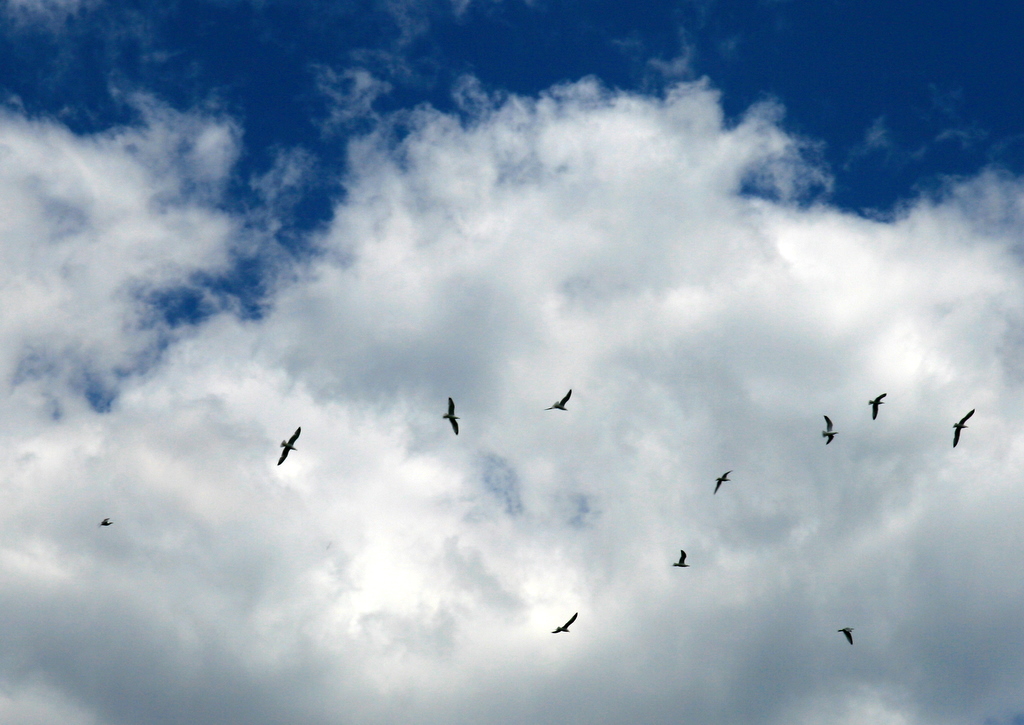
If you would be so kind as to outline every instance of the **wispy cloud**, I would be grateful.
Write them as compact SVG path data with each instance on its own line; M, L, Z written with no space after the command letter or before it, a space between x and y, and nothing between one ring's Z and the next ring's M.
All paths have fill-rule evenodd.
M51 25L56 31L67 17L81 10L86 10L99 4L103 0L2 0L2 12L10 19L20 22L36 24Z
M361 68L349 68L339 73L326 66L319 66L315 69L318 90L329 100L329 116L322 123L322 128L326 131L337 131L339 127L351 132L353 123L379 121L379 116L374 110L373 105L378 98L389 93L393 89L391 84L377 78L368 70Z

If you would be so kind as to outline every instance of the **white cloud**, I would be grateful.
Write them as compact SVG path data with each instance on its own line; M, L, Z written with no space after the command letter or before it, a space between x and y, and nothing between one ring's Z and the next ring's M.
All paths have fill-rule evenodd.
M421 109L400 144L383 132L352 144L347 194L313 261L277 292L266 318L244 322L222 313L176 341L147 373L124 378L109 414L69 405L61 420L46 418L41 396L59 389L48 377L35 398L14 391L5 404L0 604L10 636L0 656L9 697L34 703L40 680L61 695L59 709L104 723L188 720L197 722L624 723L954 723L1004 717L1021 708L1020 560L1021 350L1024 292L1017 254L1024 195L1019 180L985 173L885 220L865 220L805 199L828 178L806 159L809 145L779 130L777 108L761 105L730 127L707 84L680 85L664 99L610 92L587 80L532 99L511 97L468 121ZM229 164L235 133L218 121L172 118L98 139L78 139L54 126L5 117L1 126L19 163L4 162L4 252L25 282L0 290L8 380L30 328L49 349L86 349L108 369L151 344L127 288L166 284L223 262L233 220L209 209L214 192L184 195L185 178L219 179ZM276 444L300 424L298 450L279 468ZM458 438L440 417L451 394L463 419ZM958 449L951 449L952 422L977 407ZM827 449L818 433L827 413L841 433ZM871 421L867 399L888 392L878 421ZM581 613L570 635L549 634L576 610ZM167 138L195 138L196 162ZM572 387L568 412L542 410ZM715 477L731 467L734 479L712 498ZM680 547L689 552L691 569L671 568ZM17 303L36 283L38 306ZM855 626L855 647L835 630Z
M340 126L347 126L356 121L378 120L379 116L373 109L373 104L380 96L388 94L392 88L391 84L381 80L365 69L361 68L349 68L339 73L328 67L320 66L315 68L318 88L331 102L329 117L321 124L325 131L336 130Z
M55 395L53 414L59 414L60 395L52 385L57 378L76 388L109 388L116 377L146 366L169 333L146 302L147 296L185 284L196 271L213 272L225 267L235 222L210 208L235 154L235 130L224 122L160 110L149 104L144 125L79 139L57 124L4 113L0 122L0 215L4 240L0 252L4 273L1 293L5 302L0 327L6 353L0 357L0 374L13 383L14 395Z
M87 11L99 5L102 0L1 0L0 9L9 21L46 27L54 31L59 31L70 16L82 11Z

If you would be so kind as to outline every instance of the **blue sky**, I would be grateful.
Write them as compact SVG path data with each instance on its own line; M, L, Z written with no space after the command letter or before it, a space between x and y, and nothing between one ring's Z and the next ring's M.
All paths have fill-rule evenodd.
M947 725L1020 723L1022 715L1024 528L1024 256L1024 6L841 2L211 1L0 0L0 576L0 721L7 725L133 725L137 723L466 724ZM302 426L296 450L278 467L279 441ZM450 395L458 403L459 436L442 417ZM955 450L952 424L976 409ZM827 414L839 433L827 449L820 434ZM550 632L579 611L570 635ZM567 410L544 410L572 388ZM876 421L867 402L886 392ZM684 548L690 568L672 568ZM837 629L854 627L852 648Z
M30 2L5 22L1 80L5 95L17 97L28 113L57 116L77 131L99 131L132 118L116 91L146 90L180 111L210 102L242 120L245 146L238 172L260 173L280 150L302 146L330 171L344 163L343 136L366 129L355 121L323 133L329 100L322 91L323 72L364 69L391 88L372 104L381 113L425 103L450 111L452 86L464 74L473 74L489 91L531 94L590 75L617 89L655 91L669 81L706 77L721 91L724 111L733 119L765 96L778 100L786 109L785 127L815 143L836 182L828 199L843 208L888 211L901 201L936 188L944 176L969 174L991 164L1019 173L1024 163L1024 111L1015 101L1024 89L1023 10L1016 4L840 2L476 2L454 7L446 2L194 2L76 3L47 5L46 18L32 17ZM329 200L338 189L307 188L296 202L295 222L306 226L329 217Z

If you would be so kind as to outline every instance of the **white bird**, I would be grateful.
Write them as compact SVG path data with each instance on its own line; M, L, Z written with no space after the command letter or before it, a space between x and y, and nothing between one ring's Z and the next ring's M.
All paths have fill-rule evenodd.
M850 627L844 627L836 631L838 632L842 632L845 636L849 643L849 644L853 645L853 641L852 632L854 628Z
M442 416L444 418L449 420L453 429L455 434L458 435L459 431L459 427L457 422L459 419L455 414L455 405L453 399L449 397L448 413Z
M723 482L731 481L728 477L732 470L725 473L721 476L716 479L716 486L713 495L717 493L717 491Z
M953 445L954 449L958 443L960 438L961 430L968 427L965 423L974 413L976 409L972 409L969 413L964 416L960 421L953 426L955 430Z
M680 550L681 555L678 563L673 564L674 567L688 567L691 565L686 564L685 561L687 555L684 550Z
M569 626L573 624L576 619L578 615L578 611L563 625L559 627L552 631L552 633L569 632Z
M549 410L556 409L566 411L565 405L570 398L572 392L571 388L568 392L560 401L556 402L550 407L544 410Z
M828 416L823 416L826 422L827 428L825 431L822 431L822 436L828 438L826 445L832 442L833 438L837 435L837 431L833 431L833 424Z
M872 418L873 420L877 418L879 404L880 405L885 403L881 400L888 394L884 393L871 400L869 400L868 403L872 408Z
M297 450L293 444L298 438L301 432L301 427L298 427L291 438L286 441L282 441L280 445L283 449L277 465L281 465L287 457L291 450Z

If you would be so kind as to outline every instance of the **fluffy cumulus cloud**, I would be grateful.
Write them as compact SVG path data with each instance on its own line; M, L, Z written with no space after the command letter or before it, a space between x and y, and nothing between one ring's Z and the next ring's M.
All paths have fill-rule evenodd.
M6 353L0 357L0 375L11 382L13 393L32 407L25 396L47 398L49 411L56 418L62 414L61 389L69 386L83 391L96 407L105 407L118 378L148 366L171 333L152 301L179 292L194 274L226 268L234 222L212 208L237 151L234 124L200 116L173 113L141 98L137 101L144 120L138 128L119 129L92 138L77 138L59 124L6 114L0 117L0 212L3 228L0 329ZM57 388L51 384L58 378L66 384Z
M244 222L217 210L217 192L237 151L237 131L223 120L156 113L143 126L89 139L12 115L0 119L2 231L3 501L0 531L0 718L6 723L679 723L1009 723L1023 708L1024 635L1017 621L1024 599L1021 473L1024 456L1024 282L1019 255L1024 189L1018 179L983 173L877 220L837 212L824 201L829 177L813 164L813 146L781 130L779 109L764 104L730 125L707 84L679 85L661 98L617 93L585 80L531 99L512 97L456 117L422 108L351 144L346 196L312 244L317 251L276 284L266 316L244 320L226 309L182 330L154 320L154 295L224 264ZM278 442L302 425L296 451L278 468ZM107 381L107 405L89 404L88 375ZM450 395L457 403L458 437L441 417ZM955 450L951 424L977 409ZM827 413L840 433L828 448L819 433ZM885 404L873 422L867 400L885 392ZM572 389L567 411L543 410ZM549 633L579 611L569 635ZM715 477L731 468L732 478L713 496ZM691 568L670 567L685 548ZM835 630L854 626L853 648Z

